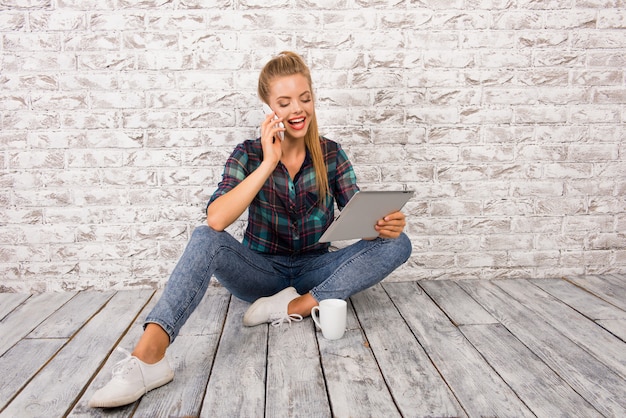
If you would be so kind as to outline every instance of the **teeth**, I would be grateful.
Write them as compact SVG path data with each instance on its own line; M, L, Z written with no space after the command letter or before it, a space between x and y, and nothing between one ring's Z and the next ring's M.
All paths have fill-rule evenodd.
M304 118L299 118L301 119L296 119L288 121L291 123L300 123L304 121Z

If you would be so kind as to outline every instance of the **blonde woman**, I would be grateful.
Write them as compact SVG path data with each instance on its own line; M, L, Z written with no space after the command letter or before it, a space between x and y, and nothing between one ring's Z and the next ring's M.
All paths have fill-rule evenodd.
M261 71L258 86L259 98L273 110L261 124L261 137L238 145L226 162L222 179L207 206L207 224L196 228L181 258L172 273L161 297L145 321L144 332L131 355L116 366L111 382L95 393L89 403L93 407L116 407L134 402L148 391L173 380L173 371L165 356L166 350L202 299L212 275L236 297L252 303L242 319L245 326L303 320L322 299L333 298L345 299L379 282L409 258L412 245L404 232L405 216L400 212L392 213L377 222L378 237L371 240L361 240L337 251L329 251L329 244L317 242L334 218L334 204L341 209L358 190L353 167L339 144L319 135L315 111L315 101L309 68L298 54L285 51L269 61ZM224 230L248 210L248 223L242 243Z

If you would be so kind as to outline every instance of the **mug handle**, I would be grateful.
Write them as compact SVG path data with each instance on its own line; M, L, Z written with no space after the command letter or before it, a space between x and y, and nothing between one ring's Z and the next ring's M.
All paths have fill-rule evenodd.
M311 310L311 317L319 329L321 329L321 326L319 318L319 306L314 306Z

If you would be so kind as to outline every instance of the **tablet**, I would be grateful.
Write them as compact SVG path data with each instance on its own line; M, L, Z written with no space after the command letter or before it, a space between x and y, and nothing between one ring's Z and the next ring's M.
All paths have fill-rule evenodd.
M389 214L400 210L413 195L414 191L358 191L350 200L343 209L339 215L320 238L319 242L327 242L363 238L368 238L377 237L378 233L374 227L377 221Z

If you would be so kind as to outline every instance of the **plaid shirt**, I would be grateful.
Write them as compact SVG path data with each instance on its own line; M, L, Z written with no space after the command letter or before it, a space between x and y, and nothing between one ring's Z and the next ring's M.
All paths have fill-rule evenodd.
M248 222L244 237L243 243L254 251L271 254L295 254L328 249L330 243L318 243L319 238L334 220L334 206L336 200L339 210L343 208L351 197L359 190L351 163L338 143L321 137L320 141L328 169L329 186L332 196L328 196L323 203L318 203L318 197L315 172L308 150L303 165L293 180L283 164L279 163L272 174L266 181L248 208ZM225 166L222 180L209 201L209 205L218 197L230 191L258 167L262 161L262 149L260 139L246 141L237 146L227 161Z

